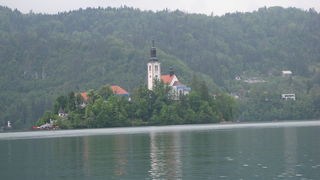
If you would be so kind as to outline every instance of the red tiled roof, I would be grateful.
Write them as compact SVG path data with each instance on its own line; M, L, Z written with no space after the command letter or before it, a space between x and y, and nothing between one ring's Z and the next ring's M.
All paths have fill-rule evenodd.
M183 85L181 82L177 81L176 80L173 84L173 86L176 86Z
M171 75L163 75L162 74L161 79L164 83L166 83L170 84L172 80L174 77L174 75L169 76Z
M111 86L111 88L114 94L130 94L128 92L119 86Z
M86 101L90 98L88 97L86 92L83 92L79 94L82 96L82 97L84 101Z

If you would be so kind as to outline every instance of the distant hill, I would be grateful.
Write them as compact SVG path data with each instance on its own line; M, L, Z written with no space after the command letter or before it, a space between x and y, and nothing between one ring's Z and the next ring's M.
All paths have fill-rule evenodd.
M128 8L85 9L53 15L37 14L23 14L18 11L4 7L0 7L0 126L10 119L15 127L28 127L38 119L46 109L50 109L54 98L71 90L78 92L100 87L105 84L120 85L129 91L146 82L146 65L149 55L150 41L154 39L159 50L159 57L165 73L172 66L182 81L188 84L195 73L206 80L213 91L228 91L230 82L236 75L257 76L272 76L283 70L291 70L298 76L309 78L314 78L319 70L320 54L320 14L312 10L304 11L293 8L284 9L280 7L262 8L252 13L235 13L222 16L209 16L198 14L187 14L180 11L166 11L154 12Z

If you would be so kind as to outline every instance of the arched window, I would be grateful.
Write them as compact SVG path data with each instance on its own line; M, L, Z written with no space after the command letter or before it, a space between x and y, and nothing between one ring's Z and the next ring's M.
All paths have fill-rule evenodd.
M151 64L149 67L149 71L151 71Z
M158 65L155 65L155 70L157 73L158 69Z

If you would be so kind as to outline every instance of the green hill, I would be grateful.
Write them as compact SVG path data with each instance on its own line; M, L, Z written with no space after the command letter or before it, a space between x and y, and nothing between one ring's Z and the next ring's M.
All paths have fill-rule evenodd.
M128 8L85 9L53 15L37 14L23 14L16 10L0 7L0 113L0 126L10 119L16 127L27 127L34 123L43 113L47 109L51 109L53 100L59 95L64 94L71 90L78 92L97 88L106 84L117 84L130 91L146 82L146 64L148 60L150 41L155 38L159 52L159 58L163 66L163 72L168 71L171 65L184 83L189 83L194 73L207 81L212 91L222 91L231 92L240 87L246 89L245 85L238 85L232 81L237 74L246 77L256 76L269 77L277 76L281 70L288 69L303 81L308 81L311 89L316 87L319 68L320 54L320 14L313 10L305 11L293 8L284 9L280 7L262 8L255 12L227 14L223 16L209 16L198 14L188 14L178 11L166 11L154 12Z

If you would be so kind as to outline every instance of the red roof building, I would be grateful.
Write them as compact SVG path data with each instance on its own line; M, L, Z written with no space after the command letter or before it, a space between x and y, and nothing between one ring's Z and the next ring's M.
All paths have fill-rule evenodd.
M119 86L111 86L111 88L114 94L119 95L125 95L129 96L129 93L125 90Z
M88 98L87 92L83 92L79 94L82 96L82 97L84 101L88 101L89 97Z
M163 75L162 74L161 79L164 83L170 84L172 81L175 75Z
M110 86L111 89L115 95L123 95L130 96L130 94L125 90L119 86ZM83 93L79 93L83 99L84 101L88 101L89 99L87 92L81 92Z
M161 78L161 79L164 83L170 85L168 86L173 86L173 84L177 81L179 81L175 74L170 74L166 75L162 75Z

